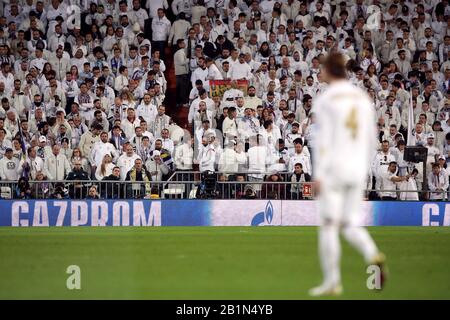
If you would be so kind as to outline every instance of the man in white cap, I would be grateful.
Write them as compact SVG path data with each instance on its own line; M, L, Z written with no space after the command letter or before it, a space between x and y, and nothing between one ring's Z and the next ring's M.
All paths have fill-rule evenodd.
M427 141L425 146L428 150L427 161L427 171L429 172L432 163L436 162L436 157L439 156L440 153L439 148L437 148L434 144L435 139L434 132L433 134L432 132L427 135Z
M47 138L43 135L38 138L38 144L35 148L35 149L37 156L38 157L39 157L44 161L51 155L52 151L51 147L47 145Z
M145 164L147 170L150 174L152 178L152 181L162 181L162 176L167 174L169 173L169 169L166 164L165 164L161 158L161 153L157 150L152 151L152 155Z
M445 155L441 154L438 158L438 162L441 168L441 170L444 170L446 175L449 176L450 176L450 166L446 165L447 163L447 159Z

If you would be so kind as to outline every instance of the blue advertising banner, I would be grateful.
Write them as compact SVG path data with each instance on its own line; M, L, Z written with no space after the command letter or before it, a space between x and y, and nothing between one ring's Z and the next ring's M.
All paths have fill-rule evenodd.
M450 226L450 202L412 202L407 201L403 202L399 201L397 202L391 201L393 202L372 202L373 220L373 225L398 226Z
M67 226L318 226L320 222L315 201L249 200L127 200L121 201L109 200L3 200L0 203L0 226L30 227ZM361 225L370 226L450 226L450 202L405 202L364 202L361 211Z
M5 201L0 201L0 226L19 226L23 227L32 226L166 226L197 226L210 225L208 203L206 202L188 201L181 203L175 200L153 201L141 201L137 200L119 201L110 200L98 201L59 200L37 201L30 200L26 201Z

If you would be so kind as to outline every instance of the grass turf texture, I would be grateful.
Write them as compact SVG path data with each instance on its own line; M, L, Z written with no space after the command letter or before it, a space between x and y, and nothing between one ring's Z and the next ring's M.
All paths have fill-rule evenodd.
M107 228L72 227L68 228L0 228L0 299L32 298L61 299L301 299L309 298L306 290L322 281L317 254L317 228L309 227L174 227L142 228L125 227ZM384 292L374 292L366 289L366 268L362 258L344 242L342 268L345 299L439 298L450 299L450 228L436 227L375 227L369 229L381 250L386 253L391 276ZM81 269L81 290L67 290L66 285L68 265L78 265Z

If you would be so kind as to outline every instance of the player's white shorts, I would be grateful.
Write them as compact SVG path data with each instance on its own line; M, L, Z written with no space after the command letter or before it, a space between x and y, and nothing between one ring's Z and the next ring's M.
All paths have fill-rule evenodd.
M318 206L321 222L322 225L329 222L342 226L356 226L360 225L362 213L362 198L364 190L363 184L333 184L333 185L324 183L321 187L320 194L318 200Z

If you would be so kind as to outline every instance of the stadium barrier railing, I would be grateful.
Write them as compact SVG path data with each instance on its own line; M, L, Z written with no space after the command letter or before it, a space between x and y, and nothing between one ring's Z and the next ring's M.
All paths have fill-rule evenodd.
M171 176L169 181L102 181L88 180L78 181L74 180L48 181L30 181L28 190L20 189L17 181L0 181L0 199L88 199L92 198L109 199L267 199L290 200L311 200L315 198L315 192L314 183L310 182L272 181L263 181L262 178L248 177L249 181L225 181L201 179L201 175L197 172L182 172ZM365 190L365 200L378 200L376 195L381 192L395 193L398 200L438 200L444 200L449 199L449 190L433 192L434 197L430 197L430 191L414 190L374 190ZM96 197L89 191L93 186L95 190Z

